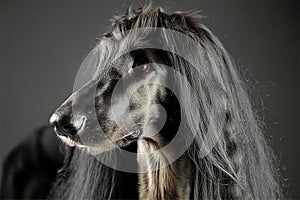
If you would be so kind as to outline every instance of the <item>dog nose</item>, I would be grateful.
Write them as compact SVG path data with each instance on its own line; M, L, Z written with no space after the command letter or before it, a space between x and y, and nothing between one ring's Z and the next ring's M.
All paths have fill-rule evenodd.
M76 135L77 133L77 129L71 119L70 115L68 115L61 113L54 113L50 118L49 122L51 126L52 126L57 134L63 136L67 136L71 137Z

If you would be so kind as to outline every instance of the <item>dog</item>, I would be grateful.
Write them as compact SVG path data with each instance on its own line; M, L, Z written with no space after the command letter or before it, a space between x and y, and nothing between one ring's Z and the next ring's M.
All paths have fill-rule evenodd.
M266 143L251 106L250 101L231 57L217 37L203 24L201 16L196 12L176 12L170 15L162 9L148 5L136 10L131 8L123 15L115 17L111 30L107 32L88 56L84 65L90 73L89 79L78 85L78 89L54 112L50 119L50 123L59 139L66 145L65 161L55 180L47 198L76 199L113 199L117 198L162 199L276 199L281 198L281 191L278 182L272 152Z

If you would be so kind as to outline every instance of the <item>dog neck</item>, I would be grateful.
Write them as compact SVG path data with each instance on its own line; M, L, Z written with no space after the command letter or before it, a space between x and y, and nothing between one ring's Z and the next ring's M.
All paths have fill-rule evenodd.
M156 156L148 156L142 153L153 151L160 148L150 143L145 140L140 140L142 141L138 141L138 162L139 168L147 169L151 169L151 166L157 166L158 169L154 171L150 170L149 172L139 173L138 177L139 185L139 199L189 199L191 190L190 182L191 174L191 162L185 153L181 157L171 164L165 167L160 168L160 163L164 162L166 157L161 153Z

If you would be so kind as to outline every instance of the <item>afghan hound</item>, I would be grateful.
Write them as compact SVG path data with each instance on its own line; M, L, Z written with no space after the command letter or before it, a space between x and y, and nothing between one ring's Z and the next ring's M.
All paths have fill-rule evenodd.
M216 36L202 23L202 19L198 12L177 12L168 14L161 9L148 5L140 9L135 10L131 8L123 15L114 18L111 30L106 33L89 55L82 65L84 69L78 76L88 73L84 80L80 79L73 94L58 108L50 118L50 122L60 140L66 145L64 165L59 172L48 197L58 199L180 199L282 199L274 157L264 138L256 116L253 111L243 83L239 77L233 60Z

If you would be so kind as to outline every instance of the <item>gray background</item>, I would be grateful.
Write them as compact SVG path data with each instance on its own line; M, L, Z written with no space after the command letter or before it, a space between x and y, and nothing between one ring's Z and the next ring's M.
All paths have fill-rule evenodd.
M3 161L4 156L17 144L30 134L36 128L47 123L51 112L71 93L76 72L85 55L90 51L96 41L110 24L109 19L129 5L129 1L113 0L106 1L94 0L90 1L68 0L0 0L0 46L1 50L0 95L0 131L1 135L0 144L0 161ZM299 47L299 24L299 1L240 1L184 0L178 1L169 0L155 3L162 6L168 10L187 10L194 9L203 11L204 21L223 42L236 61L244 78L247 80L251 99L265 123L265 133L281 162L281 169L283 177L288 180L287 187L293 198L300 198L299 188L300 184L299 137ZM135 1L138 6L141 1Z

